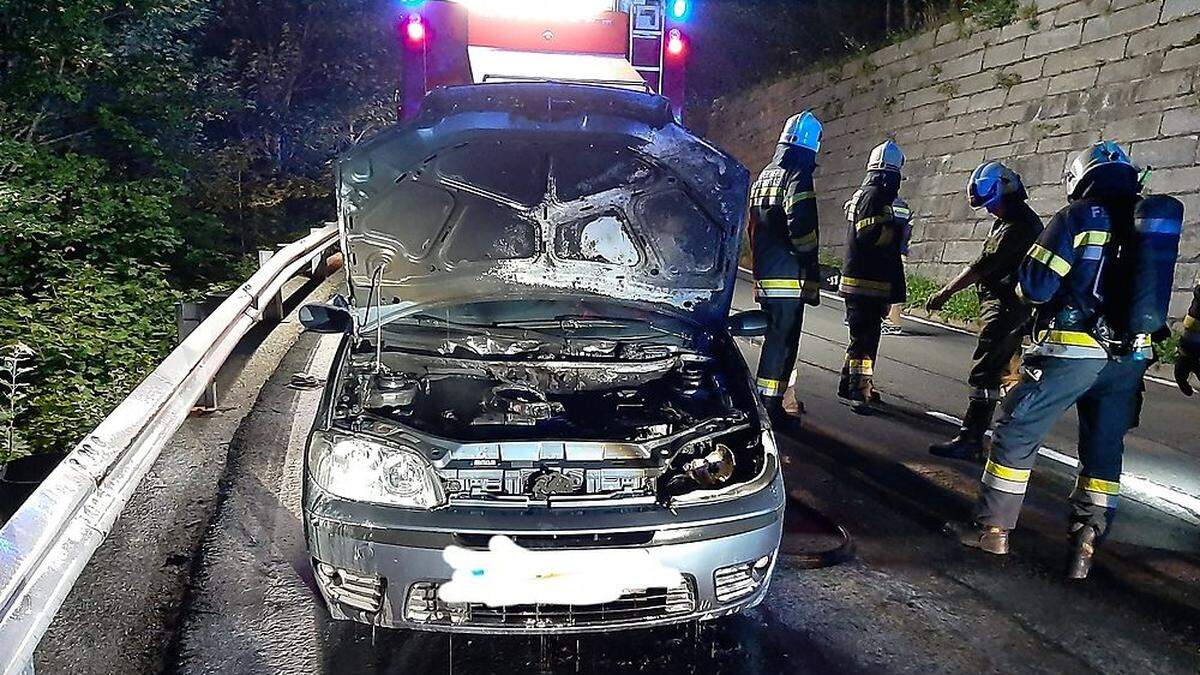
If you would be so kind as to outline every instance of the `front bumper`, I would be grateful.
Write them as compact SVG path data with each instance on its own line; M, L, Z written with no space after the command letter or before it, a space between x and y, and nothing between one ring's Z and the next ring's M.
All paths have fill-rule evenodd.
M782 530L784 489L778 473L770 486L754 494L728 502L668 510L657 507L528 511L524 509L453 507L422 513L351 504L329 497L310 484L305 506L305 529L319 587L333 617L393 628L465 633L508 634L559 634L643 628L721 617L755 606L764 598L776 558ZM599 606L533 605L500 609L481 605L448 606L435 599L437 585L449 581L452 571L441 555L446 545L479 547L491 536L504 534L531 548L597 549L612 546L636 546L647 549L655 559L681 572L687 586L626 595L619 602Z

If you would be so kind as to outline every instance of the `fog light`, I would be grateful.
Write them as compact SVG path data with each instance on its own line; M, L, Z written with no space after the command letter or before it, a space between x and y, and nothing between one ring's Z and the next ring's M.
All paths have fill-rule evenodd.
M723 603L731 602L751 595L760 587L770 570L771 556L765 556L754 561L742 563L717 569L714 574L714 587L717 600Z
M331 600L348 607L372 614L379 613L383 608L384 590L387 583L383 577L342 569L326 563L314 561L314 568L321 586Z

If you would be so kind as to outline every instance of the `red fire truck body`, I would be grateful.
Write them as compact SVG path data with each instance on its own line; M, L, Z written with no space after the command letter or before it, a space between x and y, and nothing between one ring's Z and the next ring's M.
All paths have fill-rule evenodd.
M403 100L401 114L405 120L415 115L426 93L440 86L503 81L556 81L597 84L659 93L670 100L677 120L682 118L688 46L684 28L690 9L690 0L431 0L419 1L406 1L396 27L403 49Z

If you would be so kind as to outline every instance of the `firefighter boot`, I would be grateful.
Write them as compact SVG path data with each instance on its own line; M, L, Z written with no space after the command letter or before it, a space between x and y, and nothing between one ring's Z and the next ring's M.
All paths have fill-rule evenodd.
M799 428L800 422L799 417L789 414L785 408L782 397L764 397L763 402L773 429L779 432L795 431Z
M803 415L806 411L804 403L798 399L795 387L793 386L788 388L785 392L782 405L785 412L790 415L797 418Z
M1067 569L1067 578L1075 580L1085 579L1088 575L1092 565L1095 552L1097 533L1096 529L1090 525L1084 525L1072 533L1070 537L1070 548Z
M994 412L998 402L993 400L971 399L959 432L956 437L948 441L931 445L928 452L936 456L962 460L981 461L986 451L984 439L993 419Z
M959 541L963 545L997 555L1006 555L1009 551L1009 531L999 527L981 525L974 522L952 522L945 525L945 532Z

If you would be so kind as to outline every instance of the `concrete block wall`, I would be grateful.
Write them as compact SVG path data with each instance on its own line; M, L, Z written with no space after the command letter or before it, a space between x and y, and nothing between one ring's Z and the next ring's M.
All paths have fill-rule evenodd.
M1154 167L1150 191L1174 195L1185 201L1187 216L1174 313L1185 312L1186 293L1200 273L1200 0L1035 0L1036 16L1001 28L973 32L968 25L950 24L824 70L806 72L714 102L708 135L756 172L770 159L782 122L793 113L811 107L827 126L817 177L823 245L840 254L846 227L841 207L859 185L870 148L888 137L895 139L909 156L903 195L918 213L909 269L924 275L945 280L976 255L992 220L968 208L964 194L970 171L983 160L1002 159L1020 172L1030 188L1032 207L1047 219L1065 203L1061 177L1070 156L1093 141L1113 138L1130 150L1136 162Z

